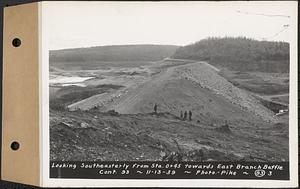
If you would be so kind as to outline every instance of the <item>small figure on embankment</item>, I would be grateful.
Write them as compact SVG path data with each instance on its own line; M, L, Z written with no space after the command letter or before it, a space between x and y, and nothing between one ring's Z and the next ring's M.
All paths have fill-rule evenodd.
M192 111L189 111L189 121L192 121Z
M154 113L157 114L157 109L158 107L156 103L155 102L154 109Z
M184 114L184 120L187 120L187 111L185 111Z

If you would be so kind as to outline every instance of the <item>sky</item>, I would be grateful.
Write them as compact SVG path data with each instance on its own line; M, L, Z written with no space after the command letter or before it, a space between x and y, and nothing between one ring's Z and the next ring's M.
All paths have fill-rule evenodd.
M296 2L290 1L282 2L278 1L260 2L194 2L77 2L54 2L43 2L42 9L48 37L50 50L72 48L97 46L112 45L135 44L163 44L184 46L209 37L236 37L241 36L259 40L280 41L284 41L289 42L291 36L296 30L297 6Z

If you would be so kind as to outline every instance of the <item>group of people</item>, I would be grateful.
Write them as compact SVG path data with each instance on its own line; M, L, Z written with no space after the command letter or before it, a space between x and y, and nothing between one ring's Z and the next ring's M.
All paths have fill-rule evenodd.
M192 111L188 110L190 111L184 111L186 112L181 111L180 114L181 121L182 120L187 120L192 121ZM157 114L157 110L158 106L155 102L155 104L153 108L155 114Z
M180 114L180 118L183 120L187 120L192 121L192 111L184 111L186 112L181 111Z

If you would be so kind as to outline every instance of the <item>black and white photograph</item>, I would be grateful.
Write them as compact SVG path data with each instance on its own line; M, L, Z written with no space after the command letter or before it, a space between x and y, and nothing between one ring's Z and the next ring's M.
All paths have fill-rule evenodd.
M81 2L63 3L59 6L49 3L47 8L53 11L48 11L49 59L49 160L55 162L103 162L107 161L164 162L289 162L289 124L290 68L291 64L290 45L293 41L293 22L296 18L293 4L286 3L280 2L177 2L124 2L120 3L98 2L85 3Z

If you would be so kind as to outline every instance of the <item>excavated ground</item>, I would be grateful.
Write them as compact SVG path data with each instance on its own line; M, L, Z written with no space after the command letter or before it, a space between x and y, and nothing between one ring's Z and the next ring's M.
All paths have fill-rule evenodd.
M131 87L111 90L101 89L102 93L83 99L71 105L77 108L67 110L63 108L50 110L50 160L95 161L132 161L136 160L147 161L153 161L157 160L170 161L288 161L288 115L282 118L275 116L274 112L268 109L248 92L235 86L220 75L218 71L206 63L201 62L160 66L154 74ZM192 121L179 119L180 111L193 111ZM152 113L155 102L158 104L158 113Z
M242 121L238 122L229 122L222 124L211 124L196 120L189 121L185 121L169 113L158 113L136 114L120 115L114 112L108 113L102 113L96 109L85 111L50 111L50 160L95 161L102 161L106 160L117 161L149 160L184 161L234 161L238 160L249 161L288 161L288 125L282 123L272 124L267 123L261 124Z

